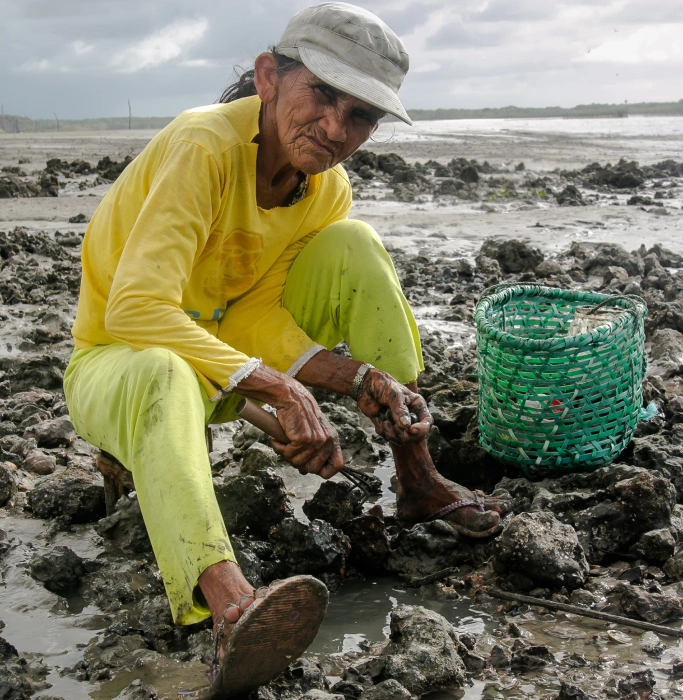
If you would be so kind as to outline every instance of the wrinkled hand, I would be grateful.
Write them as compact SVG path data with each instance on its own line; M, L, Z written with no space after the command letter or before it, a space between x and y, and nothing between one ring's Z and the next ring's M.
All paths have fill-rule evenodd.
M273 448L302 473L314 473L328 480L344 466L344 459L341 449L337 432L321 411L313 396L305 387L295 380L290 380L287 384L287 390L279 401L274 403L279 421L289 440L288 445L273 440Z
M362 412L371 419L377 433L389 441L398 443L419 442L426 438L433 421L423 397L411 391L388 374L372 368L366 374L358 403ZM383 418L380 414L385 407L389 409L393 420ZM417 416L418 422L411 425L410 412Z

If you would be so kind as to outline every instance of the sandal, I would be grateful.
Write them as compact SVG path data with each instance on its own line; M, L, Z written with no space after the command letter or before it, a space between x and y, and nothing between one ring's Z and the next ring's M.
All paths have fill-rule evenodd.
M214 700L236 698L266 683L283 671L293 662L302 655L315 638L323 621L328 603L328 590L322 582L312 576L300 575L275 582L255 594L258 604L252 605L242 612L233 629L220 660L220 643L224 633L221 625L216 636L214 661L212 665L209 688L193 691L180 691L178 699Z
M432 515L423 521L426 522L443 519L444 517L458 509L466 507L476 507L481 513L486 512L481 498L475 499L462 499L454 502L442 508ZM491 537L501 532L504 526L502 521L491 527L485 530L473 530L447 519L448 525L461 535L471 538L480 539Z

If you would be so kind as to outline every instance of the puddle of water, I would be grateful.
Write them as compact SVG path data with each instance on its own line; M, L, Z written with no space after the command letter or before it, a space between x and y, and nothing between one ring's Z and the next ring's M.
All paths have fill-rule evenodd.
M461 632L469 632L480 634L485 631L492 631L496 625L495 620L488 614L478 610L469 599L443 601L422 597L417 589L409 589L398 579L390 577L379 577L345 582L336 593L331 594L329 607L322 628L309 650L308 654L340 654L349 651L358 651L367 646L388 639L390 612L397 604L422 605L444 616Z

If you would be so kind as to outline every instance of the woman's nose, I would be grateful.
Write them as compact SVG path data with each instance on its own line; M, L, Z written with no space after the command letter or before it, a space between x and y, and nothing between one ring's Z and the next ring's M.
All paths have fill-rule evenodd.
M343 143L346 139L347 132L346 115L339 110L334 109L327 112L319 124L325 132L328 139L333 142Z

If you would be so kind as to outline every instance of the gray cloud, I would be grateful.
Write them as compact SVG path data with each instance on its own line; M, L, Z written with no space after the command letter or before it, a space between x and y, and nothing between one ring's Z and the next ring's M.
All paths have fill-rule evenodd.
M683 69L683 6L679 0L561 0L543 3L538 0L359 0L366 8L379 14L403 39L411 55L411 70L400 93L407 106L416 108L562 104L566 106L586 102L681 99L680 76ZM137 115L172 115L191 106L213 102L233 76L233 65L248 66L258 53L277 40L290 16L307 5L307 0L262 0L256 3L228 0L201 3L179 0L2 0L0 31L0 99L6 112L46 118L55 110L62 119L126 114L128 97Z

